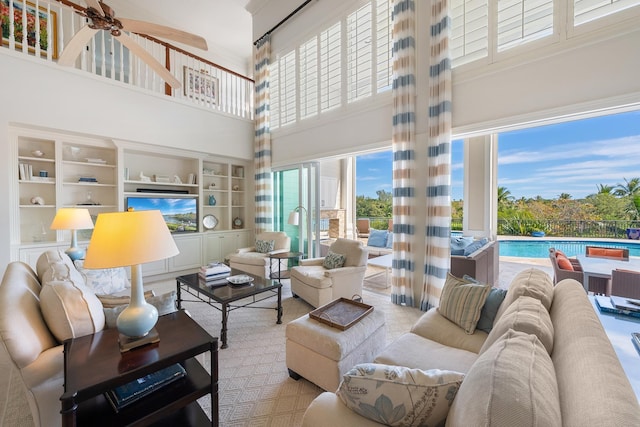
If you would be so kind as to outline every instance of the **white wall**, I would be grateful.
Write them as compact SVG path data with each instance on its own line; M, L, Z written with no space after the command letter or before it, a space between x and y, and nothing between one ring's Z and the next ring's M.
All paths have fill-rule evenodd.
M10 162L17 161L9 157L8 127L10 123L114 139L132 141L210 153L241 159L253 159L253 122L209 111L160 95L153 94L106 81L102 78L32 58L22 58L20 54L0 49L0 77L3 82L2 99L0 103L0 167L5 173L0 175L0 200L8 200L9 183L17 178L9 175ZM0 266L6 265L10 261L9 227L0 227ZM9 224L9 203L1 203L0 208L0 223Z

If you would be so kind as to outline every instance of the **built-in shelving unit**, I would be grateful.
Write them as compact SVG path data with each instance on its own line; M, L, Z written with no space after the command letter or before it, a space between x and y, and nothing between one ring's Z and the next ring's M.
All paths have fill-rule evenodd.
M182 253L170 260L144 265L145 276L198 267L204 263L223 259L229 252L249 244L251 232L246 226L252 223L252 217L248 222L246 206L248 190L245 175L249 170L251 163L171 148L16 127L11 127L12 154L15 159L15 186L11 191L13 195L11 222L12 257L32 264L37 255L49 247L63 247L70 239L70 231L54 231L49 228L57 210L64 207L81 207L88 208L95 222L99 213L125 210L128 197L150 196L154 197L191 198L196 200L195 226L196 232L175 233L174 238ZM91 236L91 230L78 230L79 244L87 244ZM213 228L203 227L203 217L213 215L217 220ZM234 225L234 219L239 220L240 226Z

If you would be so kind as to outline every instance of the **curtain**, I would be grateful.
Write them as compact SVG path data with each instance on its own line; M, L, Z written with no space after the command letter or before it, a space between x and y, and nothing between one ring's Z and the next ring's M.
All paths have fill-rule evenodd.
M267 35L256 43L255 52L255 117L254 162L255 176L255 234L273 230L272 207L271 170L271 146L269 100L269 70L271 49L270 42L270 35Z
M415 136L416 105L415 52L415 4L413 0L394 0L392 13L393 33L393 44L392 48L393 68L392 96L393 102L392 146L393 158L393 241L392 282L391 298L393 303L414 306L413 289L413 273L415 266L412 248L415 244L415 202L416 141Z
M450 175L451 161L451 61L449 51L451 20L449 13L449 0L432 0L431 10L429 85L427 151L427 166L428 174L426 185L426 242L424 276L424 282L420 305L421 310L426 310L439 305L440 294L445 282L450 262L450 246L451 204L450 197L451 179Z

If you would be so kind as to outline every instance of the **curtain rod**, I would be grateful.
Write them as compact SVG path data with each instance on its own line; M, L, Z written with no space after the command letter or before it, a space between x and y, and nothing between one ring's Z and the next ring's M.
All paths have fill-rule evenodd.
M296 14L309 3L313 0L306 0L292 12L273 27L265 33L253 43L255 45L266 36L270 34Z

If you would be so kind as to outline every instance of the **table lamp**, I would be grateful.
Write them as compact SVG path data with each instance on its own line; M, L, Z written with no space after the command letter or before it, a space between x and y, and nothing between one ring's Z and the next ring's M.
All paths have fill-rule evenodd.
M147 344L159 341L159 337L154 327L158 318L157 309L145 301L143 285L141 264L160 260L177 255L179 251L159 210L105 213L98 215L93 235L90 241L84 264L84 268L110 268L131 266L131 294L130 303L117 318L117 328L120 333L120 347L122 352Z
M82 259L85 255L85 250L79 247L77 243L77 230L82 229L93 229L94 225L89 212L88 209L82 208L60 208L57 212L52 223L51 224L50 229L55 230L71 230L71 247L64 252L73 260Z

